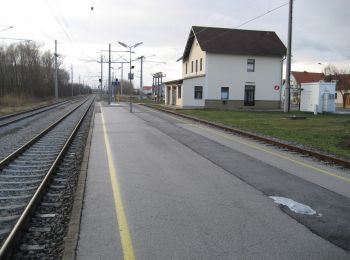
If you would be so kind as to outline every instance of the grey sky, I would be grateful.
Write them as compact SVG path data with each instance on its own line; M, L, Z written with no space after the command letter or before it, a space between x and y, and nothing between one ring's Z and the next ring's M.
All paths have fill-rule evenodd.
M0 11L0 26L13 25L14 28L0 33L0 37L30 38L43 44L43 49L49 49L53 51L55 38L59 43L59 52L65 57L64 64L68 70L73 63L74 69L74 79L77 83L79 73L82 79L96 87L100 68L99 64L86 62L87 56L99 59L98 51L108 48L108 43L112 43L113 50L125 50L116 42L121 41L129 45L142 41L143 45L137 48L134 57L157 55L147 60L168 62L164 64L146 62L144 76L146 86L152 83L151 73L162 71L167 74L166 80L181 78L181 64L176 61L182 54L190 29L192 25L225 27L234 28L251 19L269 11L288 2L288 0L220 0L214 1L200 0L149 0L145 1L137 0L39 0L33 1L17 0L3 1ZM318 64L320 62L324 65L328 63L347 65L350 61L350 38L349 19L350 1L346 0L296 0L294 4L293 51L292 70L322 71L323 66ZM285 6L245 25L241 29L267 30L276 32L286 45L287 37L288 5ZM139 74L139 62L135 62L135 74ZM115 69L116 77L120 78L120 72L116 64ZM139 87L139 78L135 77L135 85ZM1 43L10 44L9 39Z

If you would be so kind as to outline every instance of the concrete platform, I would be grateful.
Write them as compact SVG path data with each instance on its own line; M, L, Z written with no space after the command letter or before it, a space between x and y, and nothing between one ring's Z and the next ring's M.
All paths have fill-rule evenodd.
M76 259L124 259L154 259L349 259L349 253L314 234L309 230L284 213L264 194L206 158L195 150L176 140L174 133L179 122L149 114L144 110L134 107L134 113L129 113L127 105L102 107L101 112L95 115L95 126L92 138L90 158L80 233L80 237L76 254ZM260 162L251 157L241 164L249 165L251 159L256 165ZM190 127L192 123L181 123L183 129ZM200 146L203 136L199 135L196 141Z

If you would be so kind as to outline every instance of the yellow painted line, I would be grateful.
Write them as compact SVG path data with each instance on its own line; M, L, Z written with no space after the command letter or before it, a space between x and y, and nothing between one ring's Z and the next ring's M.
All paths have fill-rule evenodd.
M210 128L201 126L197 124L189 124L197 128L201 129L205 131L219 136L232 141L239 143L258 150L271 154L275 156L292 162L313 170L320 174L328 175L329 176L334 177L347 182L350 183L350 178L344 177L339 175L317 167L311 165L303 162L284 155L272 151L261 147L256 145L245 142L224 134L220 132L217 130L211 130ZM189 122L184 120L168 114L166 114L166 115L183 123L188 124L188 123Z
M102 118L102 123L105 143L107 155L109 170L111 181L115 206L115 208L117 219L117 225L119 228L120 237L122 246L123 256L125 260L134 260L135 258L130 234L125 214L121 196L118 182L117 173L113 160L110 144L108 136L106 129L105 122L102 109L101 104L100 105Z

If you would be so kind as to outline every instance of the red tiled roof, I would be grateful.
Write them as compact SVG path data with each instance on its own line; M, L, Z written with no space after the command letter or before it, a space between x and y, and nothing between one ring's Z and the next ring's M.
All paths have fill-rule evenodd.
M309 72L305 71L301 72L293 71L291 72L298 84L305 83L316 82L318 82L325 79L323 78L325 77L323 73Z

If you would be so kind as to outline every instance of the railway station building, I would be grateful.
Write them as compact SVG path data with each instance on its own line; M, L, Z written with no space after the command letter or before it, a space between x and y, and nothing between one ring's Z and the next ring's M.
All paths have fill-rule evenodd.
M183 55L180 59L182 63L182 79L165 82L165 104L181 108L205 108L238 109L246 108L261 109L275 109L280 108L283 62L283 58L286 54L286 48L275 32L206 27L192 26Z

